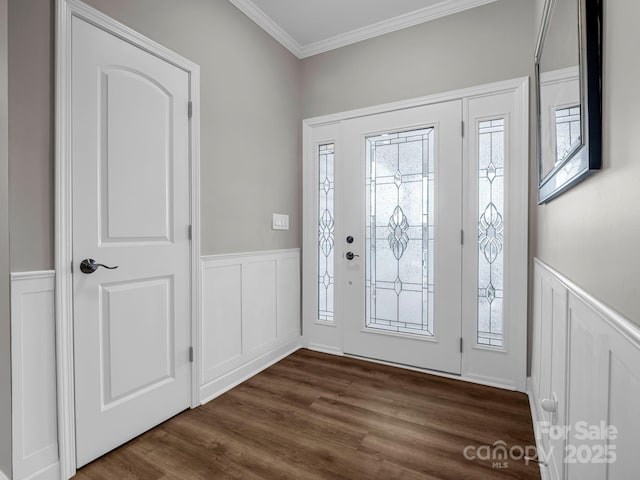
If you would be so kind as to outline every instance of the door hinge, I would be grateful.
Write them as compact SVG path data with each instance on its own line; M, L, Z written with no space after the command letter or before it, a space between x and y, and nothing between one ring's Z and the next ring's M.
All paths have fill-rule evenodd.
M188 118L192 118L193 112L193 105L192 101L189 101L188 104Z
M463 121L461 121L461 136L464 137L465 133L465 122Z
M189 225L188 228L188 239L191 240L192 240L192 225Z
M193 363L194 359L194 350L192 346L190 347L189 348L189 362L192 363Z
M463 351L463 339L464 338L460 337L460 353L464 352Z
M464 245L464 230L461 230L460 235L461 233L460 239L461 245Z

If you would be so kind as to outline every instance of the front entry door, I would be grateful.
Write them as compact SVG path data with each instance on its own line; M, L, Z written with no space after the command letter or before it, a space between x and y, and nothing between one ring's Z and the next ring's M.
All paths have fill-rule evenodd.
M342 317L344 328L344 353L456 374L461 370L460 340L461 336L462 272L462 249L460 240L462 223L462 101L453 101L353 119L343 123L341 161L336 166L336 243L341 255L336 260L335 292L338 308L336 315Z
M305 343L310 349L337 354L347 354L462 376L467 380L525 391L526 367L528 155L528 82L516 80L389 105L304 120L304 227L303 306Z
M191 378L189 358L190 333L189 150L189 73L74 16L72 27L72 93L73 243L75 391L77 464L81 466L189 407Z

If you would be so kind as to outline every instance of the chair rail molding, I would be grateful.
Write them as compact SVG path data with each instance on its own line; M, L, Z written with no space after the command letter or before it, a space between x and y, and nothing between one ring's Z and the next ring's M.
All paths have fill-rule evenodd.
M640 405L637 401L640 396L640 328L587 292L560 273L539 260L534 259L534 287L532 361L528 389L539 456L545 461L541 466L543 477L554 480L574 478L600 480L637 477L636 449L640 441ZM594 428L601 432L596 438L584 438L580 432L586 428ZM550 435L550 428L555 432L566 431L564 435Z

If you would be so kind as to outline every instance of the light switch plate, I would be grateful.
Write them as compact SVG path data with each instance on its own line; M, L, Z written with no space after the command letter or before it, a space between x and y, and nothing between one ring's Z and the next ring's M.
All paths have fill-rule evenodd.
M289 230L289 216L285 214L273 214L272 225L272 230Z

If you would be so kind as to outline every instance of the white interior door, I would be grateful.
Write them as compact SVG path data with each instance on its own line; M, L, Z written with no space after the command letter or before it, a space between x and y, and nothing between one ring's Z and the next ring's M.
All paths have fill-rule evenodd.
M190 317L189 166L188 73L74 16L72 27L72 93L73 241L75 387L77 465L81 466L190 406ZM82 273L81 264L87 258L116 269L100 267L92 273Z
M344 322L344 352L385 361L459 374L460 370L462 248L460 238L462 223L462 101L452 101L349 120L343 123L341 160L336 165L336 285L337 316Z

